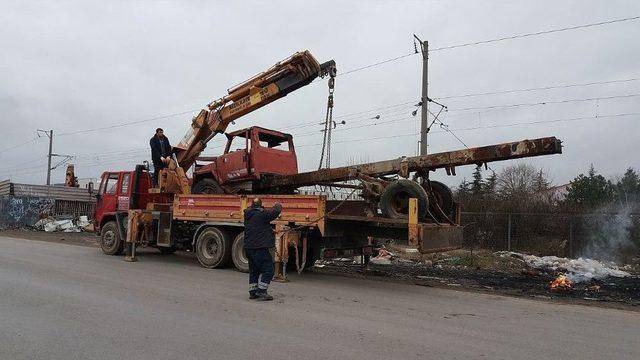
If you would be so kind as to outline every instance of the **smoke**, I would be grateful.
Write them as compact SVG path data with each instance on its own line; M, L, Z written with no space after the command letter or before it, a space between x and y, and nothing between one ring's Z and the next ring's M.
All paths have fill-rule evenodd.
M637 244L633 242L632 233L634 227L634 223L632 214L635 206L627 204L625 205L610 205L600 209L597 214L588 215L583 218L583 227L586 231L583 235L583 247L580 256L595 259L615 261L624 261L631 256L637 254L638 248Z

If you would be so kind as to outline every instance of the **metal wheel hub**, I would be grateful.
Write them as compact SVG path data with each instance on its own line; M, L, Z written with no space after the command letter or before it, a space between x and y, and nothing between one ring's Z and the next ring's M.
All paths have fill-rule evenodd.
M216 239L208 239L203 245L203 255L207 258L211 259L216 258L220 256L221 245L219 241Z
M115 232L111 231L106 231L103 237L103 243L107 248L111 248L115 243L116 241L115 236Z

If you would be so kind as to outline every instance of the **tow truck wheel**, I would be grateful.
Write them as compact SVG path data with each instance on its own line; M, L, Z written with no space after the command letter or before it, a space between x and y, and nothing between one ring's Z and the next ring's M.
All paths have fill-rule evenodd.
M210 268L217 268L222 267L228 264L231 256L231 241L226 233L214 227L210 227L203 230L198 237L196 244L196 255L198 260L203 267Z
M197 182L192 188L192 192L195 194L224 194L224 190L220 186L214 179L209 178L205 178Z
M100 246L104 254L111 255L118 255L122 254L124 247L124 242L121 238L115 221L110 221L103 226L101 230Z
M236 237L233 242L232 251L232 260L234 265L238 271L248 273L249 271L249 263L244 248L244 232L240 232Z
M427 214L428 202L428 195L424 188L417 182L405 179L400 179L391 182L383 191L379 202L380 209L385 217L396 219L408 219L409 198L417 198L418 202L418 218L425 218Z

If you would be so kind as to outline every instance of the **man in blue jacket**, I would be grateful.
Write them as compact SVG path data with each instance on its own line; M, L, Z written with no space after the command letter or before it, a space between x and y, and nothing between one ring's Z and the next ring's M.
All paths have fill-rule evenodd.
M274 271L274 266L272 257L270 251L275 245L275 237L273 229L270 223L278 217L282 210L282 206L277 202L271 209L266 209L262 206L262 202L259 198L255 198L250 207L245 210L244 215L244 247L249 263L249 289L250 299L258 299L264 301L273 300L273 297L266 292L273 277Z

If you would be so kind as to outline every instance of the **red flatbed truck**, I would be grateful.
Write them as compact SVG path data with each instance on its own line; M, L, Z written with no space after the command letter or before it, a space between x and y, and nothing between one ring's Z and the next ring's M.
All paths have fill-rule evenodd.
M125 249L125 243L133 225L139 234L133 241L138 245L155 247L164 254L180 250L194 252L201 265L208 268L216 268L232 265L241 271L248 271L248 264L243 248L243 211L254 195L196 194L177 194L172 198L166 194L150 194L151 182L149 171L139 164L134 171L104 172L99 190L95 217L96 231L101 237L100 243L103 253L111 255L121 255ZM462 227L457 224L439 224L418 222L417 209L406 219L394 219L367 216L366 210L368 206L365 201L351 200L341 201L329 200L323 195L259 195L267 208L278 202L283 206L282 214L273 222L277 237L275 262L284 264L295 258L295 252L288 253L290 249L297 249L300 267L311 266L316 259L359 255L366 256L372 255L379 239L390 239L419 246L422 252L450 250L462 246Z
M248 267L242 246L243 226L243 212L252 197L260 196L265 206L272 206L276 201L283 205L283 212L273 223L277 238L276 262L282 264L289 262L289 248L297 249L291 253L301 259L302 267L313 264L315 259L346 256L371 255L381 241L393 240L398 243L415 246L423 253L455 249L462 246L462 227L459 220L460 209L451 198L445 196L429 197L422 186L432 186L439 183L431 181L423 185L408 179L387 179L376 212L371 199L331 201L320 195L302 195L289 192L282 194L179 194L159 193L151 188L150 170L139 164L134 171L104 172L98 192L95 219L96 230L100 232L102 252L113 255L122 253L127 241L129 251L135 250L135 244L155 247L165 254L181 249L194 252L202 266L216 268L232 264L241 271L246 271ZM561 153L562 148L560 140L550 137L385 161L260 179L261 185L281 189L331 181L337 182L352 179L366 181L371 177L420 171L427 172L443 168L452 173L457 166ZM355 186L354 191L360 190L362 194L371 188L367 186ZM446 191L441 189L435 192L446 196ZM261 151L259 147L253 147L251 151Z

